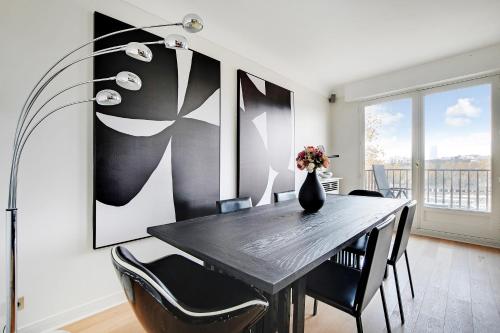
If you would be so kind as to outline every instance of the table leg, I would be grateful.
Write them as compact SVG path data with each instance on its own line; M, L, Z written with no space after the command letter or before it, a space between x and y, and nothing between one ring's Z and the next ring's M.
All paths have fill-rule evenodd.
M274 295L264 294L270 304L264 316L255 326L252 332L261 333L289 333L290 325L290 288L286 288Z
M288 287L279 292L278 301L279 301L278 314L278 333L289 333L290 329L290 322L291 292L291 287Z
M306 282L306 278L304 277L296 281L293 285L293 301L294 305L293 318L293 333L304 333L305 307L305 298Z

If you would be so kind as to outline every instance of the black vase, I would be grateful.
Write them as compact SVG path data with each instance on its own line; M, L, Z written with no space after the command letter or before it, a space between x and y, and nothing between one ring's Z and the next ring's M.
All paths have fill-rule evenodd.
M326 199L326 195L324 189L319 181L316 171L311 172L313 173L308 173L306 178L303 184L300 189L298 198L301 206L308 212L315 212L319 210L323 205Z

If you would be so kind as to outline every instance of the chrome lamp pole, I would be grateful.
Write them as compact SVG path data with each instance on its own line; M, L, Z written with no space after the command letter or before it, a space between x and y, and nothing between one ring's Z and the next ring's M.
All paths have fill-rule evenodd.
M171 49L188 49L188 44L186 38L180 35L168 35L165 39L153 42L132 42L125 45L120 45L99 50L76 59L69 58L83 48L100 40L119 34L141 29L155 28L173 26L181 26L186 32L195 33L203 30L203 21L197 14L188 14L178 23L152 25L125 29L113 32L96 38L75 48L61 58L45 72L30 92L22 108L18 118L14 138L10 170L10 176L6 227L7 265L7 285L6 324L3 330L6 333L17 333L17 271L18 267L17 248L17 228L18 220L17 197L17 188L18 170L23 150L34 130L53 114L68 107L85 103L95 102L100 105L111 106L119 104L122 100L119 93L110 89L101 90L94 97L65 104L50 110L46 110L47 104L66 91L83 85L105 81L114 81L118 86L130 90L139 90L142 85L141 79L133 73L126 71L120 72L116 76L85 81L73 84L50 97L36 107L35 105L44 90L51 82L68 68L85 60L102 55L118 52L124 52L129 56L139 61L151 62L153 54L147 45L156 44L162 44Z

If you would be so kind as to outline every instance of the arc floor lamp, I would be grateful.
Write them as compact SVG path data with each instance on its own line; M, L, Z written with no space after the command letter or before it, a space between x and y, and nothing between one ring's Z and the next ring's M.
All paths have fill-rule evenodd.
M124 52L129 56L139 61L150 62L153 55L147 44L164 44L166 48L177 49L188 49L188 44L186 38L180 35L168 35L165 39L153 42L131 42L125 45L119 45L95 51L82 57L74 59L77 52L98 41L115 35L135 30L174 26L178 26L190 33L195 33L203 30L203 21L197 14L187 14L180 23L161 24L130 28L113 32L96 38L75 48L61 58L42 75L29 94L22 108L18 118L14 139L11 163L6 227L7 263L7 282L8 286L6 308L6 324L3 332L10 333L17 332L17 267L18 263L17 256L17 187L18 169L23 149L34 131L49 117L55 113L68 107L84 103L96 102L101 105L113 106L121 103L121 97L119 93L110 89L105 89L98 92L94 97L65 104L51 110L46 110L46 106L57 97L68 90L91 83L105 81L114 81L118 86L130 90L139 90L142 84L141 79L133 73L126 71L121 72L112 77L94 79L73 84L55 94L41 103L37 102L47 86L57 77L68 68L93 57L116 52Z

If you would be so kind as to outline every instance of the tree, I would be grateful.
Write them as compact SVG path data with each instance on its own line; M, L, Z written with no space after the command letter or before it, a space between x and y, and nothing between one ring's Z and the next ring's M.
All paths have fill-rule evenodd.
M380 117L377 117L377 113L368 111L365 114L365 169L371 169L373 164L383 164L384 153L381 147L378 142L379 132L380 128L382 124Z

